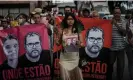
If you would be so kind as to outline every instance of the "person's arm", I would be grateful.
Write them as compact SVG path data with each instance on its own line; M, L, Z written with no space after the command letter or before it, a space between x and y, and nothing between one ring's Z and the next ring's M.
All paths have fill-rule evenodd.
M55 44L59 46L60 44L61 46L62 41L61 43L62 37L62 29L60 28L61 29L56 29L56 27L54 31L56 31L56 33L54 35L54 40Z
M133 45L133 35L132 30L133 30L131 26L130 28L130 19L128 22L127 20L126 29L127 40L129 44Z
M91 9L93 12L95 10L94 7L93 3L90 1L89 6L90 4L92 8Z
M82 9L84 2L81 2L81 5L78 12L78 16L81 17L82 17L82 13L81 15L82 11Z
M79 34L80 46L83 47L84 45L84 43L83 40L84 42L83 37L82 33L79 33Z
M122 33L123 36L125 36L126 32L126 30L122 28L120 27L122 26L117 26L118 29L120 33Z
M126 24L123 20L122 22L122 25L117 25L118 30L123 34L124 37L126 34Z
M84 42L82 32L84 30L84 26L80 20L79 19L77 24L79 25L77 25L79 38L79 44L81 47L85 45L84 44L83 40Z
M126 33L126 26L125 22L123 22L122 20L121 25L118 25L116 20L113 18L112 20L112 24L114 24L117 28L119 32L123 35L127 34Z

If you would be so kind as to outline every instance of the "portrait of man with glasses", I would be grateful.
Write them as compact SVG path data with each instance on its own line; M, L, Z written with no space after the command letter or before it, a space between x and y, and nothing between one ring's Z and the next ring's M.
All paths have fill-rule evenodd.
M104 33L102 29L97 27L92 27L91 29L87 31L86 36L86 45L85 50L88 56L90 56L92 58L96 58L99 54L101 49L102 49L104 42Z
M50 51L48 50L43 50L42 45L43 45L42 42L41 37L38 33L34 32L30 32L32 33L28 33L25 37L24 43L24 47L26 52L24 55L20 56L19 61L19 66L22 67L31 67L39 65L39 64L46 65L51 63L50 56Z
M108 80L109 76L108 78L109 74L108 76L109 73L108 68L109 70L108 66L109 60L109 50L110 52L109 48L104 47L104 31L101 27L97 26L94 26L87 30L86 35L86 45L85 47L81 47L79 51L80 58L79 63L79 67L81 68L84 80ZM105 77L101 79L102 78L92 77L95 76L99 76L101 75ZM101 68L101 69L99 68L99 71L97 71L98 69L98 67L102 67L104 67L104 70ZM103 71L105 71L106 72L101 72ZM96 65L99 64L99 66ZM89 76L92 75L94 76Z
M26 35L25 40L25 44L26 54L25 55L29 61L34 62L35 62L39 61L41 52L42 52L41 40L39 35L36 33L30 33Z

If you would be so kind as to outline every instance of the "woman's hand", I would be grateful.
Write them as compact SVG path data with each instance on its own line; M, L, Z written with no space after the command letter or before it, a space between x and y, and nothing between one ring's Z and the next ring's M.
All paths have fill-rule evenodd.
M77 46L82 47L84 46L84 43L80 41L77 41L76 44Z

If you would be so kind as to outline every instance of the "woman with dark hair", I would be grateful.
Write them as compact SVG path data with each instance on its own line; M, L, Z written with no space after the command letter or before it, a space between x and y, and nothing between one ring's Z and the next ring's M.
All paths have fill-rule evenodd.
M76 31L78 30L78 32L82 32L80 31L84 30L84 26L80 20L76 18L74 14L73 13L69 13L67 14L66 14L64 19L62 20L61 24L61 28L65 28L68 27L67 20L67 19L70 15L74 20L74 24L73 27L74 25L73 29L75 26L77 30Z
M58 44L62 44L63 48L61 51L59 64L60 66L60 72L62 73L60 73L62 80L82 80L81 70L80 70L78 66L79 60L79 46L83 46L83 41L81 35L81 31L83 30L81 27L81 30L78 26L82 24L79 24L76 18L73 13L69 13L67 14L66 14L64 19L63 20L63 26L61 30L60 31L60 37L57 37L56 39L56 43Z
M26 14L22 13L18 15L17 19L19 23L19 25L29 25L30 23L28 21L28 16Z

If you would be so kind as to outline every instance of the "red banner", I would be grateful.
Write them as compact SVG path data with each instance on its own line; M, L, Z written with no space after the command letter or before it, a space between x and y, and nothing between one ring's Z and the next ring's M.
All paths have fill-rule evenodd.
M111 46L112 27L111 22L110 20L106 20L93 18L79 18L81 17L77 18L78 19L81 21L84 26L85 30L83 32L82 30L82 35L84 42L84 47L79 50L80 54L80 60L79 64L82 71L84 80L106 80L108 76L107 77L108 70L109 49ZM101 44L101 47L99 56L96 58L92 58L88 57L86 50L85 52L85 47L87 47L87 41L86 43L87 37L87 32L92 28L94 28L94 32L96 27L96 31L98 30L102 32L103 34L102 38L105 39L103 40L103 44ZM54 75L57 79L58 78L60 74L55 73L60 71L58 71L59 69L59 63L58 65L59 61L59 55L58 57L56 56L60 54L56 52L62 49L60 48L62 47L60 47L55 44L54 49L54 64L53 62L54 66ZM101 39L101 38L95 38L97 39L91 37L93 39L91 40L96 39L93 41L95 41L98 40L97 41ZM97 34L96 35L95 37L99 34L95 33L93 35ZM95 50L96 46L94 49Z
M109 49L111 46L112 30L112 26L110 21L109 20L95 19L79 18L84 25L85 31L82 32L83 36L84 40L83 38L85 45L85 47L80 48L79 51L80 55L79 66L81 68L84 80L108 80L109 74L108 76L109 70L109 55L110 51Z
M0 68L0 76L1 80L19 80L23 79L34 80L51 80L51 60L49 48L49 39L47 29L45 25L41 24L35 24L31 25L27 25L18 27L5 30L0 31Z

